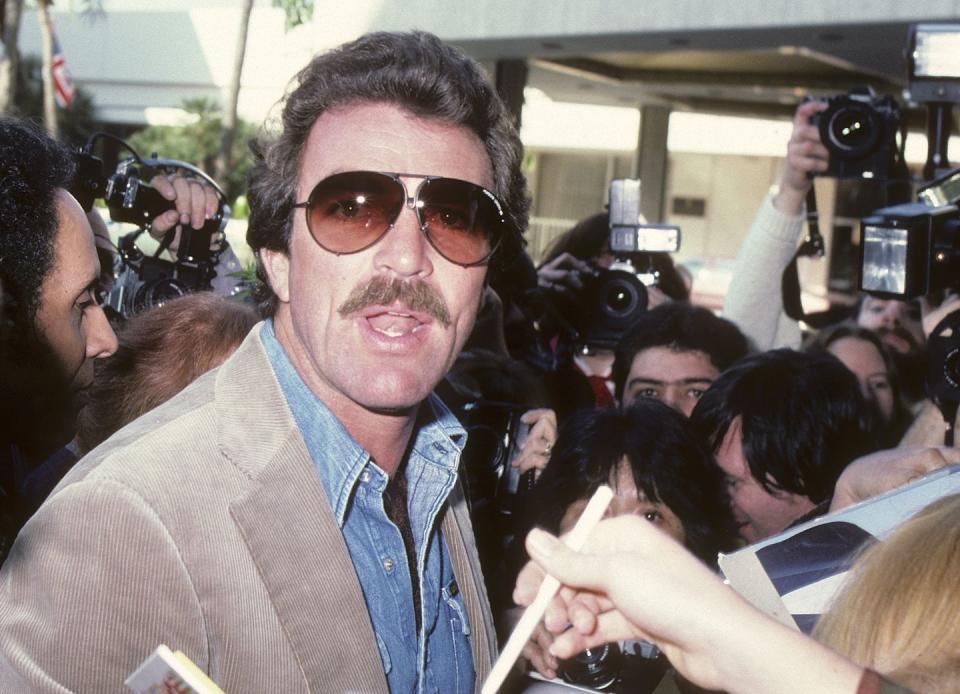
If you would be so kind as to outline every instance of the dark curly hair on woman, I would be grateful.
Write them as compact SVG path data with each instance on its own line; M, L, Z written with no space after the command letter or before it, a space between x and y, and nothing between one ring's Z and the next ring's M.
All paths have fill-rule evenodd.
M548 464L531 492L517 528L516 541L520 545L531 527L541 527L556 534L562 518L571 504L591 496L600 485L611 483L622 461L629 463L637 490L649 500L666 506L676 515L683 527L686 547L708 565L715 566L718 552L733 549L736 543L736 525L731 512L724 474L714 461L705 443L695 434L686 417L661 402L650 399L642 399L626 410L584 410L573 415L561 426Z
M68 189L75 170L74 160L67 148L54 141L33 123L3 117L0 121L0 270L6 299L14 321L32 323L38 309L41 284L52 268L58 220L55 192L59 188Z

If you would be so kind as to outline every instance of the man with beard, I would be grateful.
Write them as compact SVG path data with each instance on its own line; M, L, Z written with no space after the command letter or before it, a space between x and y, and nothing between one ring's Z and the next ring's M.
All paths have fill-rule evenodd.
M856 319L857 324L878 334L889 349L895 365L904 397L912 406L924 398L924 381L926 374L926 340L923 328L921 307L918 300L904 301L877 298L869 295L864 295L860 303Z
M67 191L74 172L73 161L67 150L30 125L6 118L0 122L0 263L4 294L4 328L0 354L0 490L11 522L7 532L13 535L39 503L48 487L76 460L64 447L70 440L83 393L93 380L93 360L111 355L117 348L117 340L93 294L100 270L92 232L82 208ZM0 560L11 539L0 540Z
M432 391L453 363L473 327L491 265L518 249L528 212L520 142L508 112L477 64L429 34L369 34L311 60L285 96L280 128L262 130L250 179L248 243L257 251L261 307L267 316L223 365L113 436L74 467L21 533L0 576L0 691L114 691L160 642L181 651L228 692L471 692L490 670L496 643L458 470L465 432Z

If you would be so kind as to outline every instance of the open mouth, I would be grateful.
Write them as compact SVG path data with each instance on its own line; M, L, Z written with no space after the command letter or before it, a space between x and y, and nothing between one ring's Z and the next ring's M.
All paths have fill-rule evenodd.
M408 312L401 309L391 309L369 314L366 318L371 328L376 332L387 337L396 338L416 333L428 324L424 317L412 312Z

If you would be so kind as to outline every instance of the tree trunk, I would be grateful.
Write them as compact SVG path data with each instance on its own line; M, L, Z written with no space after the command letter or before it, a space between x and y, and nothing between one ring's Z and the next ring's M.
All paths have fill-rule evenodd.
M0 0L0 25L2 25L2 43L0 59L0 114L10 114L14 106L16 96L17 76L19 71L20 59L18 40L23 0Z
M42 41L42 71L44 124L52 138L57 139L59 135L58 117L54 90L52 66L53 58L53 30L49 10L50 0L37 0L37 8Z
M225 180L226 174L232 163L232 150L236 132L238 100L250 19L253 0L244 0L241 11L241 18L237 41L233 71L225 104L223 110L221 148L214 167L214 177L220 181Z

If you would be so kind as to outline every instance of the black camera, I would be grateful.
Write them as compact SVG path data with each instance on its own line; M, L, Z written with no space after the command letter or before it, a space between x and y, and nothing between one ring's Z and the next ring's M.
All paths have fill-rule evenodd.
M649 643L640 641L625 641L605 644L582 652L559 662L558 674L566 682L589 690L619 692L653 691L661 681L669 666L665 658L656 647Z
M659 285L660 275L652 254L676 253L680 246L680 230L678 226L641 223L640 196L641 182L636 179L614 179L610 185L609 224L610 230L609 247L616 260L606 269L601 269L585 283L583 303L589 308L585 313L586 323L582 328L583 343L591 347L611 349L615 346L624 332L648 307L649 299L647 287Z
M161 305L168 300L192 292L210 289L219 257L229 246L222 232L230 213L223 192L213 179L189 163L155 158L143 159L125 142L104 133L96 133L76 155L77 173L69 189L86 211L91 211L95 198L103 198L113 221L134 224L139 228L119 238L113 285L104 297L103 306L112 310L112 315L126 318L142 310ZM176 207L147 183L154 175L166 171L186 171L212 185L220 197L217 212L198 230L183 224L175 261L159 257L173 240L175 230L170 229L153 256L147 256L137 247L137 240L156 216ZM120 161L112 174L106 175L102 160L92 154L94 143L101 138L114 139L131 152L132 157Z
M898 138L901 126L901 110L896 100L889 96L878 97L870 87L859 87L850 90L848 94L831 97L825 100L828 105L825 110L812 116L810 122L818 126L822 142L830 153L829 166L823 175L841 178L862 178L882 180L908 177Z
M920 201L880 209L861 220L861 244L860 287L865 291L882 297L904 300L923 296L938 290L960 288L960 207L960 168L919 190Z

